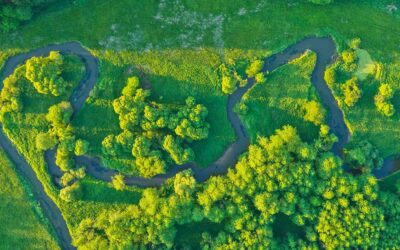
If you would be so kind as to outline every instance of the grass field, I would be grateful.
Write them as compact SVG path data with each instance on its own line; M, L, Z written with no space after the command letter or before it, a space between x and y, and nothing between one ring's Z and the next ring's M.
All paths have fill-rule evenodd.
M318 135L319 127L310 122L303 120L302 106L305 102L313 100L319 102L318 96L314 87L310 80L311 74L314 68L316 57L315 53L306 53L306 54L279 68L269 74L265 83L255 85L244 97L242 103L248 107L247 114L241 116L247 129L250 133L253 142L257 139L257 135L263 135L268 136L273 134L275 130L285 125L291 125L297 128L300 135L306 140L310 141Z
M57 241L54 237L49 225L39 205L35 202L28 183L27 183L17 175L13 166L2 149L0 149L0 183L2 184L0 190L0 220L2 225L0 228L0 236L1 240L0 249L59 249Z

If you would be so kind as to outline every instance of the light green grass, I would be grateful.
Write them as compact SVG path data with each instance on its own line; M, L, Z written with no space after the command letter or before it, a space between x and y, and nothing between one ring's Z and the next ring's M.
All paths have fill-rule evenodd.
M316 56L314 53L307 53L302 56L279 68L269 74L265 83L255 85L244 97L242 103L248 107L247 114L241 116L243 122L253 141L255 141L258 135L268 136L273 134L275 130L280 128L285 125L291 125L297 128L301 136L305 139L310 141L318 135L319 128L310 122L304 120L301 108L302 103L313 100L320 101L314 87L310 80L311 74L315 66Z
M372 59L368 51L361 49L356 49L356 54L358 58L358 62L357 69L355 73L358 79L363 80L365 80L369 75L374 74L375 71L377 66L375 62Z
M38 204L33 196L28 183L16 174L14 167L2 149L0 149L0 181L1 185L0 190L0 219L1 223L0 232L0 249L59 249L57 241L53 235L52 230Z

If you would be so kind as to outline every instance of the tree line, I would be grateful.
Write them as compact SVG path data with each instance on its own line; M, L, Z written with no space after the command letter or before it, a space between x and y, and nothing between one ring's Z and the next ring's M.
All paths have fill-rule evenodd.
M204 249L277 249L289 247L293 249L305 248L309 249L366 248L392 248L398 246L398 220L392 220L400 215L398 195L380 192L375 177L367 171L357 176L344 172L342 168L342 160L329 151L337 137L329 133L329 128L322 124L319 137L312 143L304 142L293 127L285 126L270 137L260 137L256 143L250 146L248 151L225 176L215 176L201 184L197 183L190 170L179 173L159 189L153 188L146 188L138 204L103 212L98 218L85 218L77 227L74 234L74 246L91 249L108 248L174 248L179 225L196 225L201 222L221 224L221 228L217 233L203 232L198 246ZM290 232L282 236L274 235L277 226L274 222L281 217L286 217L300 232Z

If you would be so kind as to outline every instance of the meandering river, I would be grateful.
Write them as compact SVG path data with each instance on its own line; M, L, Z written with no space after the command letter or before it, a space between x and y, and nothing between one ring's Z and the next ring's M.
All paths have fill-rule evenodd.
M328 111L328 124L334 134L338 137L338 141L334 144L332 151L338 156L349 139L350 133L344 121L343 113L324 79L325 68L334 61L337 56L335 44L330 37L319 38L311 36L289 47L283 51L265 59L264 72L270 72L279 67L298 57L306 51L311 50L316 53L317 57L316 65L311 76L311 81L318 93L320 100ZM162 185L166 180L182 170L191 168L197 181L201 182L213 175L225 174L229 168L234 166L241 154L245 152L250 142L249 137L239 116L233 111L235 106L242 98L245 93L255 85L254 79L250 78L247 85L239 88L229 96L226 109L227 117L233 128L236 136L236 141L229 146L219 158L208 167L200 168L194 163L190 163L180 166L175 166L166 173L150 178L146 178L134 176L128 176L124 179L127 185L136 185L142 187L154 187ZM76 55L84 62L86 70L85 77L75 89L69 100L74 110L71 120L80 111L98 79L99 71L99 64L97 59L86 49L76 42L70 42L62 44L51 45L22 54L11 57L7 60L3 68L0 86L0 91L3 86L3 80L14 72L16 68L30 58L36 56L45 56L51 51L58 51ZM34 195L42 207L44 212L55 229L63 249L74 249L71 243L71 237L65 221L60 210L51 198L47 196L42 183L38 179L35 173L22 154L18 152L12 143L5 134L2 126L0 123L0 145L4 149L19 171L31 184ZM102 166L99 159L87 156L75 157L76 164L85 165L87 174L104 181L109 182L117 172ZM45 159L51 176L56 179L61 177L62 173L55 163L55 149L45 151ZM391 173L398 158L394 157L387 157L382 168L373 172L377 178L383 178Z

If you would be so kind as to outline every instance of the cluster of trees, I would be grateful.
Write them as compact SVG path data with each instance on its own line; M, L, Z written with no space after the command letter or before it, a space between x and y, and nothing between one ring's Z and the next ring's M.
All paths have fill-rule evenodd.
M344 161L346 165L354 169L357 169L365 173L370 172L374 169L380 168L383 163L383 158L381 157L378 149L368 141L361 141L353 146L344 150Z
M0 95L0 121L3 121L4 116L6 113L13 112L19 112L22 110L23 106L22 100L20 95L21 93L21 89L19 85L19 81L18 77L14 74L6 78L3 82L3 88Z
M4 32L8 32L14 30L23 22L29 21L33 16L36 11L41 7L42 7L54 1L52 0L0 0L0 30Z
M318 126L322 124L324 122L325 116L325 111L320 103L314 100L310 100L312 101L308 101L303 104L304 116L303 115L304 120L311 122L316 125Z
M388 117L393 116L395 112L395 109L392 103L390 102L393 97L394 94L391 85L390 85L386 83L382 83L379 88L377 93L374 98L375 102L375 105L378 111L382 114Z
M33 85L38 92L44 94L51 94L55 96L61 96L71 84L64 80L62 76L63 68L63 58L58 51L51 51L48 57L33 57L26 61L26 71L25 76Z
M50 107L46 115L46 119L49 124L49 131L40 133L36 137L36 148L41 151L49 150L57 146L55 163L64 173L59 183L64 187L60 192L60 196L63 200L68 201L79 198L82 194L82 190L78 181L85 176L85 172L84 168L75 168L76 166L73 157L75 155L82 155L87 152L89 145L87 141L80 139L76 139L74 132L74 128L70 125L70 121L73 111L71 104L68 102L64 101Z
M240 86L244 86L247 84L247 80L242 78L233 65L229 64L222 64L219 66L219 70L221 77L222 81L221 82L222 92L227 95L231 94L236 91L237 87Z
M250 77L254 77L256 80L256 82L260 82L260 83L265 81L264 74L261 72L263 68L264 64L265 63L261 60L257 59L250 63L245 72L246 72L247 77L252 78Z
M232 94L236 90L238 86L242 87L247 84L247 79L244 79L235 67L234 63L229 64L222 64L219 66L219 70L221 77L221 82L222 92L227 95ZM245 70L246 76L249 78L254 78L257 83L262 83L266 81L265 76L263 72L261 72L265 63L261 60L256 59L249 64Z
M352 39L349 43L349 48L344 51L340 54L339 59L336 63L326 69L325 73L324 78L328 85L331 87L338 97L340 103L348 107L352 107L358 102L362 95L362 90L358 81L354 74L357 68L358 58L356 52L361 42L357 37L356 39Z
M196 104L194 97L187 98L184 105L170 105L153 102L148 99L150 92L139 87L139 81L137 77L128 78L127 84L122 91L122 96L114 100L113 104L114 110L119 116L119 122L122 132L118 135L108 135L102 142L104 153L110 156L116 156L122 153L131 153L135 160L137 170L142 176L149 177L165 172L169 164L184 164L194 159L194 154L187 144L191 142L204 139L208 137L209 124L206 121L208 111L206 107L200 104Z
M336 139L329 131L328 126L322 125L319 138L313 143L303 142L294 127L286 126L270 138L260 137L257 144L250 145L249 150L226 176L214 176L201 185L197 184L190 171L185 171L178 174L159 189L151 188L145 189L138 204L105 212L97 218L85 218L75 230L74 244L79 247L91 249L114 248L173 248L178 226L188 224L195 226L199 223L217 223L221 225L217 232L204 232L199 243L202 248L209 249L280 249L289 246L294 249L304 248L311 249L366 248L398 247L398 238L399 198L389 195L380 197L376 179L368 173L356 176L343 172L341 160L329 151ZM300 233L296 234L280 235L274 234L276 227L274 223L279 217L286 217ZM381 202L387 204L382 210Z
M353 77L345 82L342 86L342 90L344 98L344 103L349 107L351 107L355 105L361 97L362 93L362 92L357 82L357 78L355 77Z
M83 155L88 151L89 144L86 140L76 139L74 132L74 128L70 125L70 121L73 111L71 104L68 102L64 101L50 107L46 115L46 119L49 123L50 127L49 131L43 133L39 133L36 138L36 147L42 151L50 149L57 145L56 163L63 171L67 171L71 169L75 166L72 156L74 155Z

